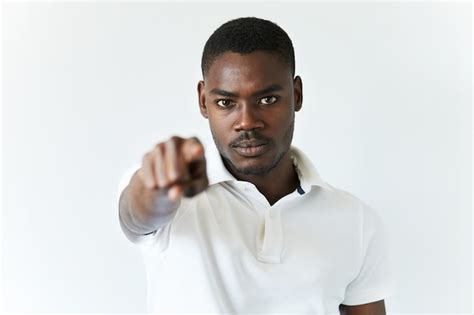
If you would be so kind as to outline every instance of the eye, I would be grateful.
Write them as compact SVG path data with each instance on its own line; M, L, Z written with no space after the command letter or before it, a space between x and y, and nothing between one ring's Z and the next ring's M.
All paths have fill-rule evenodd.
M228 99L221 99L217 101L216 104L221 107L229 107L233 105L232 101Z
M276 102L278 98L275 96L267 96L269 97L265 97L261 99L260 98L259 104L268 105L270 105Z

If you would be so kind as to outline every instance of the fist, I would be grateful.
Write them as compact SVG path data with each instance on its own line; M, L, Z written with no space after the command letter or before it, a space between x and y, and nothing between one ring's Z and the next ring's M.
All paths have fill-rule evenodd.
M208 185L208 180L206 170L206 164L203 146L197 138L193 137L188 139L175 136L164 142L159 143L149 152L145 154L142 160L142 168L137 172L147 190L166 189L169 198L174 201L178 199L183 195L187 197L191 197L205 190Z

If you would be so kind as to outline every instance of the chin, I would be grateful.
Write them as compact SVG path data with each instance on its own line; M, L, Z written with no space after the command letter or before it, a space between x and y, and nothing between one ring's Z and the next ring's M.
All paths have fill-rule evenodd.
M256 165L244 167L239 167L234 165L234 168L239 174L246 175L261 176L266 174L272 170L276 165Z
M224 157L228 165L237 173L242 175L251 176L262 176L268 173L277 166L281 159L281 157L276 159L274 158L269 160L267 157L243 158L239 156L237 161L234 159L229 159L228 157Z

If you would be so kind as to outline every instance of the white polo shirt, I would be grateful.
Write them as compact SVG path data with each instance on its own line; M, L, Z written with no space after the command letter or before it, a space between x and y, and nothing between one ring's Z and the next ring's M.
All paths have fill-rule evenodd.
M183 198L175 216L169 224L151 234L140 236L134 235L121 223L122 229L128 238L142 249L146 267L148 287L148 312L153 313L236 313L240 314L259 313L339 314L339 304L352 305L364 304L384 299L388 296L391 288L391 272L388 256L387 239L383 221L378 213L350 194L324 183L307 157L297 148L291 147L290 152L300 180L301 187L278 201L272 207L252 183L236 180L226 169L214 145L206 148L206 160L210 185L205 191L192 198ZM124 176L119 187L120 193L128 183L134 169Z

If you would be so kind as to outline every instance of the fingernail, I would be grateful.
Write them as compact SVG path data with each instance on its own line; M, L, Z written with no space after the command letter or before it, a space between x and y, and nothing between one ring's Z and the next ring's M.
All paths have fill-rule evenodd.
M175 201L176 199L176 194L173 189L170 189L168 192L168 197L171 201Z
M179 199L180 195L180 193L178 189L174 188L170 188L168 191L168 197L169 197L171 201L175 201Z

